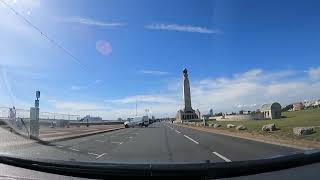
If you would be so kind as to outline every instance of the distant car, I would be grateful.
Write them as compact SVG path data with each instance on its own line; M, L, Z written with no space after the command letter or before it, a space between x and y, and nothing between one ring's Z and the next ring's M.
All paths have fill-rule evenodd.
M126 128L139 126L140 127L144 127L142 126L148 127L149 123L149 119L148 116L139 116L141 117L136 117L129 121L124 122L124 125Z

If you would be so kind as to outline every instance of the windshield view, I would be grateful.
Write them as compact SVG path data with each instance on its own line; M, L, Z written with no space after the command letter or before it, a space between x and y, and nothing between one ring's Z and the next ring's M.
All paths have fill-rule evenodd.
M320 145L320 23L320 1L307 1L207 0L163 0L159 1L141 0L137 1L129 0L0 0L0 154L31 159L63 160L68 162L177 163L222 162L227 164L232 162L262 159L319 149Z

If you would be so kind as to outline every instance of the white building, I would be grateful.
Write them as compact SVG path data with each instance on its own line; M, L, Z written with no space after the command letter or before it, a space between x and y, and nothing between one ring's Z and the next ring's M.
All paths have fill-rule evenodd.
M264 118L271 119L277 119L281 118L281 105L279 103L275 102L271 104L266 104L262 105L261 109L260 110L263 115Z

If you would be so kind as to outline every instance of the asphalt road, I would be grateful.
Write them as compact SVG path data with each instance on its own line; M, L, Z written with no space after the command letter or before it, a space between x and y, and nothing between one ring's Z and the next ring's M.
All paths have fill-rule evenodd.
M146 128L130 128L69 140L54 143L50 145L41 145L36 142L24 139L7 131L0 130L0 152L25 157L53 159L72 161L106 161L139 162L199 162L209 160L213 162L235 161L264 158L300 151L295 149L237 138L214 134L178 126L170 123L162 122L153 124Z

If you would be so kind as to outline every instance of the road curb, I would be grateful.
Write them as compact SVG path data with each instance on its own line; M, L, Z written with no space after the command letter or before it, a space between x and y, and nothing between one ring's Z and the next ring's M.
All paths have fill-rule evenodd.
M263 139L252 137L247 137L243 135L236 134L232 134L225 132L213 131L213 130L206 127L196 127L188 126L180 124L173 124L182 127L193 129L200 131L216 134L233 137L250 140L260 142L276 145L293 148L303 150L311 150L317 148L315 147L302 147L298 145L294 144L287 143L283 142L284 143L276 142L271 140Z

